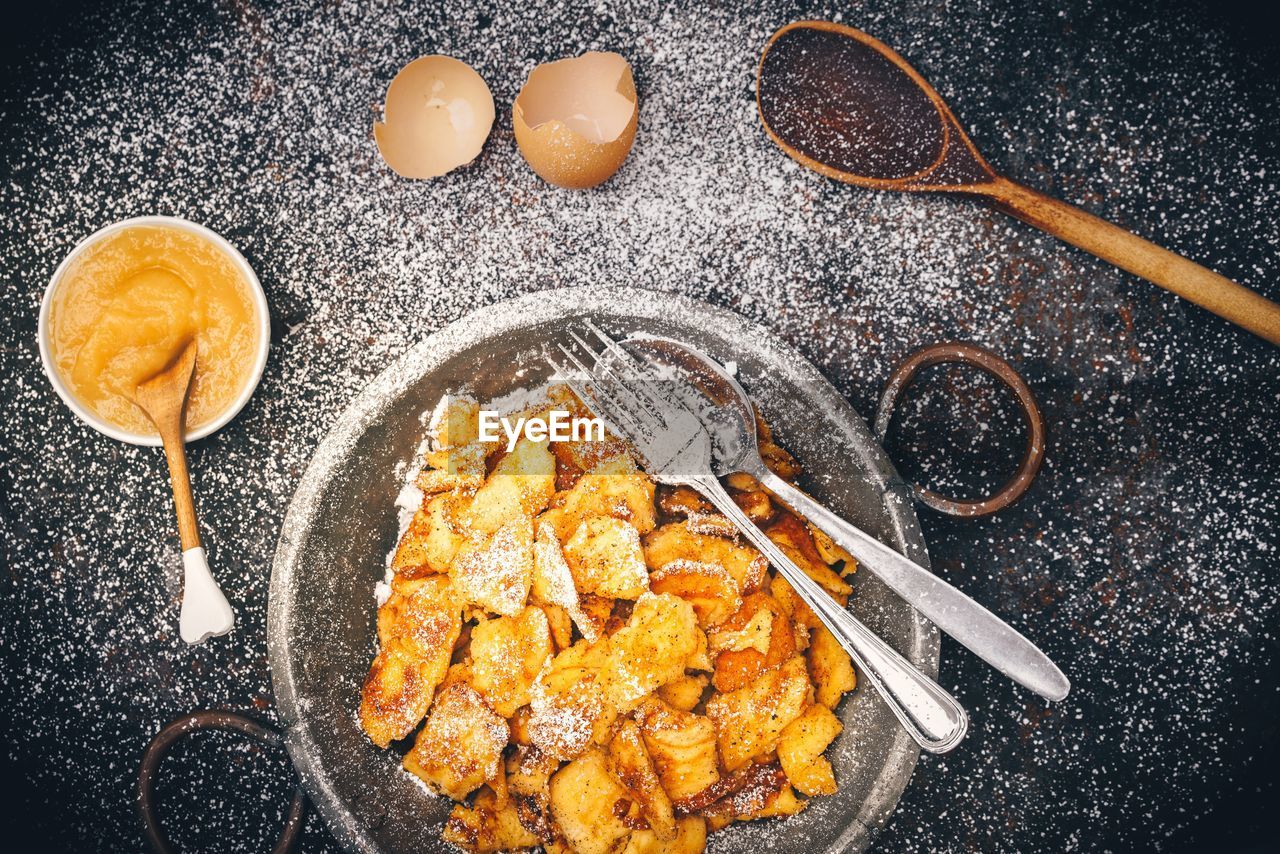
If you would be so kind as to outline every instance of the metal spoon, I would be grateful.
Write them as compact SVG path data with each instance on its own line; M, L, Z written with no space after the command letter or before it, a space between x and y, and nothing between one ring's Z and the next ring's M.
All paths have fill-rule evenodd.
M680 391L682 398L701 397L705 405L691 404L713 438L713 469L717 477L739 472L748 474L790 508L811 521L935 625L1012 680L1050 700L1062 700L1070 690L1070 683L1060 669L1028 639L961 591L843 519L771 471L763 462L757 445L755 413L750 398L734 378L706 354L683 342L652 336L634 336L623 345L665 371L669 389Z

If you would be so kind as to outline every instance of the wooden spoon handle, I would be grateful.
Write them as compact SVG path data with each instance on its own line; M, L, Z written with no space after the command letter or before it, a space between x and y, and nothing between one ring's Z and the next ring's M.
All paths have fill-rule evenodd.
M183 437L180 424L175 434L171 431L163 431L163 444L169 471L181 542L181 547L184 552L201 546L200 538L189 477Z
M1083 210L1003 178L998 178L983 190L1001 210L1203 307L1274 344L1280 344L1280 305L1208 269Z

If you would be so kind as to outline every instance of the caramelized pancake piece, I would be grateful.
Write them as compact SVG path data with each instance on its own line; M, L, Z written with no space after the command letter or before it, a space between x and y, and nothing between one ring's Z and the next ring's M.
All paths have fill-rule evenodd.
M642 829L633 831L622 854L700 854L705 850L708 830L706 821L702 816L692 815L678 819L676 823L676 834L674 839L665 841L659 838L653 830Z
M630 835L631 829L619 814L629 808L627 792L610 771L604 753L598 749L593 749L564 766L552 779L550 785L550 803L551 811L566 841L574 854L610 854Z
M443 493L429 498L414 515L393 556L392 569L398 573L407 571L413 574L423 574L427 572L445 573L464 538L457 517L458 505L464 500L453 494Z
M711 654L716 655L725 652L740 652L750 649L767 656L771 644L774 615L766 608L760 608L742 628L721 628L708 634L709 650Z
M812 691L803 657L796 656L778 668L767 671L750 684L732 692L715 695L707 704L707 715L715 724L720 755L726 769L732 771L744 767L755 758L771 754L776 748L783 729L798 717L812 701Z
M537 600L537 605L543 612L548 622L552 643L553 652L557 652L567 648L572 645L573 639L574 624L568 613L561 607ZM536 601L536 597L531 597L531 601Z
M470 496L485 482L487 455L487 447L478 442L429 452L425 458L426 467L421 471L415 481L415 485L426 495L453 491Z
M418 622L428 616L436 603L443 603L457 598L446 577L432 577L415 578L406 574L393 577L390 594L377 613L378 645L386 645L393 637L415 633Z
M533 533L530 519L518 514L487 537L469 539L458 551L451 572L457 590L468 602L504 616L515 616L523 609L530 589L533 567Z
M761 674L780 665L796 654L796 647L794 626L781 604L771 596L760 591L745 598L741 609L721 626L715 637L723 650L716 655L713 681L717 690L723 693L731 692L753 681ZM768 631L763 628L767 619Z
M777 792L748 797L741 794L735 798L734 805L738 820L749 820L765 818L781 818L797 814L807 806L807 801L798 798L790 785L784 785Z
M547 755L534 746L522 746L517 749L507 761L508 787L512 794L534 796L546 793L550 777L560 766L560 761Z
M648 698L636 710L635 717L649 755L664 789L674 803L696 796L720 780L715 726L709 718L675 709L654 698Z
M682 599L669 595L644 594L636 603L628 624L608 638L608 654L599 677L609 699L620 712L627 712L634 708L644 696L660 686L683 676L689 660L699 649L700 640L705 638L698 626L693 608Z
M857 566L856 559L846 550L838 545L824 532L810 523L806 523L816 550L824 562L833 567L837 564L842 564L839 571L841 576L847 576L856 570Z
M735 773L722 784L730 792L702 810L712 830L718 830L737 820L749 820L761 818L786 816L796 814L806 806L806 802L798 799L778 764L772 763L750 765Z
M479 404L474 398L457 395L447 395L441 401L433 415L429 427L432 450L449 449L475 442L478 438L479 422Z
M472 629L470 647L472 679L471 683L489 703L498 714L505 718L511 717L518 708L529 703L531 687L551 655L551 639L547 618L537 606L527 606L517 617L501 617L481 621Z
M379 613L378 624L381 648L374 660L363 686L360 713L362 727L374 743L382 747L409 734L430 708L435 687L444 678L461 626L461 609L448 578L444 576L430 576L425 578L394 582L392 594Z
M627 719L620 724L608 747L608 758L611 769L634 803L638 804L642 816L659 839L669 841L676 837L676 826L672 803L662 786L653 763L644 744L640 731L635 721Z
M699 625L706 629L722 622L738 610L742 602L738 583L725 567L720 564L681 559L676 559L654 570L649 577L650 588L656 593L667 593L675 595L689 602L697 614Z
M740 592L745 593L755 590L762 583L767 565L765 558L753 549L732 542L722 538L692 532L681 522L672 522L657 528L643 539L645 559L650 569L658 569L678 560L716 564L726 569L736 583Z
M706 634L699 629L696 633L696 646L695 651L686 662L686 669L707 672L713 671L713 664L710 658L709 645Z
M736 542L739 535L737 528L727 517L717 512L707 513L693 511L688 514L685 524L688 529L694 533L725 538Z
M696 512L707 513L714 512L714 506L698 492L687 486L678 486L674 487L659 485L656 492L656 500L658 507L665 516L684 517Z
M796 624L803 625L810 629L815 629L824 625L810 607L799 595L784 577L775 574L771 576L768 586L770 594L778 601L784 611Z
M628 454L620 454L601 462L581 477L564 497L561 507L564 520L557 522L557 531L562 540L573 533L581 522L592 516L607 516L628 522L643 535L652 531L655 525L654 482L638 469Z
M571 489L584 474L592 471L602 464L616 457L629 455L626 443L610 434L602 441L556 441L551 443L551 449L557 460L557 487L563 489ZM591 413L579 403L573 412L579 416L590 417Z
M545 442L537 442L521 439L511 453L503 456L486 482L476 492L464 519L469 530L481 534L492 534L511 520L521 516L529 520L545 509L554 493L555 461Z
M507 787L522 825L542 841L549 842L557 837L549 808L550 800L549 787L550 777L560 766L560 761L543 753L534 746L521 746L506 759L507 775Z
M811 631L811 642L807 654L809 674L814 685L816 702L832 710L837 706L844 694L856 688L856 674L850 657L832 633L823 625Z
M420 569L424 571L439 571L430 568L426 555L425 544L433 528L432 518L425 504L415 512L397 545L392 559L391 568L395 573L424 574L416 571Z
M598 627L595 634L602 636L616 630L619 626L610 624L615 621L614 614L616 602L611 598L594 594L582 594L581 599L581 607L588 622L592 625ZM622 605L627 606L632 605L629 601L623 600Z
M769 440L760 443L759 447L760 455L766 466L779 477L789 482L794 482L801 472L800 466L790 454L778 445Z
M685 711L693 710L701 700L710 681L708 676L701 674L680 677L658 688L655 693L658 698L674 708Z
M528 729L530 741L545 754L560 759L572 759L582 754L591 744L603 741L617 714L598 679L608 646L607 639L594 644L582 641L555 656L532 686Z
M459 801L487 781L493 780L499 775L501 755L509 737L507 722L492 710L478 692L464 683L456 683L441 689L414 746L404 758L404 767L429 785L433 790Z
M782 513L766 531L770 539L801 569L828 592L840 605L845 605L852 588L833 570L824 562L815 545L808 527L791 513Z
M843 729L841 722L825 705L813 705L782 731L777 750L779 761L791 784L802 793L809 796L834 794L837 788L832 766L823 753Z
M745 492L736 492L732 494L733 500L752 522L762 525L770 520L774 514L774 508L767 494L759 489Z
M648 573L638 531L627 521L605 516L594 516L583 520L564 546L564 557L568 564L577 590L584 594L594 594L616 598L635 599L648 590Z
M538 846L543 841L523 826L515 804L509 801L502 804L492 790L486 789L477 795L471 808L460 804L454 807L442 832L442 839L466 851L481 854L529 849Z
M593 617L583 610L572 572L565 559L561 546L551 525L539 520L534 547L534 560L531 591L535 599L561 608L578 628L584 638L592 642L598 639L603 629L603 621Z

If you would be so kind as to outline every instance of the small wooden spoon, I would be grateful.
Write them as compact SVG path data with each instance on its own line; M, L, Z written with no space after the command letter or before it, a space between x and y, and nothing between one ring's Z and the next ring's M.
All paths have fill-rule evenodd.
M1249 289L1111 223L998 175L979 153L937 92L897 52L860 30L828 21L799 21L781 28L770 39L761 58L757 83L758 108L767 133L793 160L830 178L874 189L963 193L986 198L996 208L1195 303L1275 344L1280 344L1280 306Z
M180 616L180 635L189 644L199 644L210 637L227 633L234 626L234 613L209 571L206 555L200 540L185 454L184 417L187 398L196 360L197 345L193 341L188 343L172 364L159 374L137 386L134 401L154 423L162 439L168 465L178 521L184 567L184 590Z

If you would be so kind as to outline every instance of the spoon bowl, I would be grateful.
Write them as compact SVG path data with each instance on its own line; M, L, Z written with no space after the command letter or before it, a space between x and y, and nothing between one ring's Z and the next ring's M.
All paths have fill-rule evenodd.
M635 335L625 340L621 346L653 365L663 376L663 388L680 399L681 403L698 415L712 440L712 470L719 478L738 472L751 472L763 466L759 451L755 410L749 396L730 373L704 353L683 342L657 336Z
M775 31L761 56L756 87L758 110L767 134L784 152L804 166L839 181L877 190L962 193L982 197L996 208L1207 309L1274 344L1280 344L1280 305L1210 270L1093 215L1000 176L979 153L945 102L920 74L887 45L855 28L826 21L799 21Z
M979 185L993 183L998 177L978 152L943 99L924 78L890 47L860 30L829 22L809 21L790 24L773 35L760 61L757 92L758 107L766 132L791 158L830 178L872 189L912 191L975 191Z

